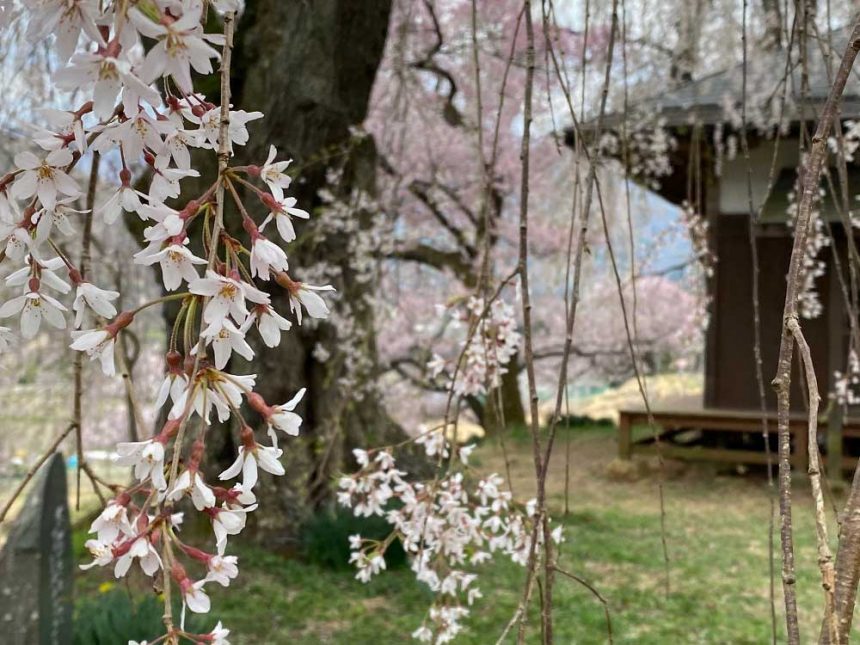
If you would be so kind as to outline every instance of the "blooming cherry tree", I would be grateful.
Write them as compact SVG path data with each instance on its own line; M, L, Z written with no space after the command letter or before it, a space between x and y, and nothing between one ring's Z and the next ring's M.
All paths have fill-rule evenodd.
M171 400L167 421L146 440L117 444L118 464L132 467L134 480L129 486L111 485L109 502L90 528L95 537L86 543L94 559L82 568L112 566L117 578L139 568L146 576L162 576L165 597L164 632L154 643L202 642L226 644L229 631L218 622L208 634L185 631L184 612L210 612L209 584L228 586L239 574L238 558L225 554L229 537L239 534L257 505L253 491L260 469L274 475L284 475L276 429L291 437L299 434L302 418L294 411L305 390L283 405L268 404L254 389L257 377L224 372L234 352L250 360L254 354L245 337L258 332L267 347L275 347L292 326L254 279L288 291L297 322L306 314L321 319L330 312L321 294L332 287L305 285L288 275L287 255L280 244L296 238L290 217L309 218L289 195L288 160L279 160L274 146L260 166L231 166L232 150L249 142L247 124L263 114L231 109L229 85L232 40L238 1L132 0L123 3L88 0L48 0L24 3L22 10L33 43L53 37L59 67L54 78L57 88L75 91L82 104L72 112L52 110L46 119L55 130L38 130L31 148L16 154L13 168L0 178L0 231L5 261L22 265L7 278L7 285L22 292L0 305L0 318L20 319L20 338L6 326L0 330L4 348L33 338L45 322L56 329L71 329L70 347L98 360L106 377L115 376L114 345L142 310L175 299L181 308L164 361L166 375L157 394L156 408ZM78 228L118 226L123 217L139 217L147 223L142 242L147 245L129 261L159 268L166 296L118 312L119 292L99 285L60 248L55 236L73 236ZM237 460L219 476L231 489L205 479L207 432L213 407L220 421L235 419L241 429ZM81 160L95 154L115 160L120 170L114 177L92 177L114 181L116 187L84 213L71 206L85 192L74 171ZM192 165L194 148L218 155L218 176L196 196L182 193L183 179L201 175ZM178 537L183 508L209 516L213 533L210 546L193 547ZM195 74L208 75L219 64L221 94L218 106L194 91ZM235 202L247 240L226 235L225 201ZM258 441L240 409L244 401L269 426L269 439ZM252 187L258 208L243 204L234 184ZM281 241L266 239L261 230L275 218ZM182 601L182 617L172 616L171 600L177 593ZM223 33L207 31L209 25L222 23ZM74 219L85 219L86 227L72 226Z

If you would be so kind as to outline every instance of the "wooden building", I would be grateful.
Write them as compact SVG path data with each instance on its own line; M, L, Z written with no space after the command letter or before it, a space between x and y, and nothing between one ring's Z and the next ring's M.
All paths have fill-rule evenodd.
M754 360L753 274L752 243L759 256L758 286L761 321L761 347L771 439L774 448L776 396L769 384L776 370L787 271L793 242L788 213L797 174L801 133L812 132L830 87L823 57L810 55L809 93L803 102L791 92L800 86L800 72L795 70L783 109L783 132L779 137L763 136L753 127L748 127L749 164L740 146L740 114L743 74L741 66L691 82L636 106L634 111L655 115L676 141L670 156L671 173L661 178L658 194L679 207L687 202L708 221L708 244L716 260L708 286L711 299L704 360L704 394L700 409L657 409L657 421L664 431L664 453L674 457L761 463L764 459L759 393ZM837 167L830 167L831 181L822 180L827 195L819 205L825 230L832 243L818 254L827 271L815 282L822 313L801 323L811 349L822 397L821 410L830 417L822 426L831 428L824 451L840 459L845 435L845 451L860 455L860 426L843 418L837 407L825 398L832 389L834 371L846 371L849 325L845 298L850 290L846 230L856 237L860 229L845 225L850 215L831 198L832 190L842 195ZM755 107L778 114L786 54L777 50L755 64L755 70L769 69L769 87L762 87L762 74L748 77L750 96L770 98L769 103ZM798 463L805 462L805 390L796 364L792 379L793 432L799 433L793 447ZM655 449L651 439L633 440L630 427L646 422L643 410L623 410L620 415L620 456ZM842 121L860 117L860 85L856 73L848 83L841 110ZM860 207L855 196L860 190L860 177L855 163L848 163L849 207ZM623 115L608 116L606 126L620 135ZM761 216L750 225L749 182L752 190L753 211Z

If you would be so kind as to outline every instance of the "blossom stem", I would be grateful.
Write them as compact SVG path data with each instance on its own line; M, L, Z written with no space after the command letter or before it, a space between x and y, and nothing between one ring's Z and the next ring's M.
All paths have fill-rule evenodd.
M264 191L250 182L237 175L231 175L231 177L241 183L255 192L259 196L264 196L269 194Z
M243 218L243 225L249 223L252 230L256 230L256 225L248 213L238 193L229 178L229 176L225 176L225 180L227 187L232 195L233 199Z
M182 322L188 311L189 305L189 301L184 299L173 325L170 338L169 350L176 350L176 345L177 337L181 322Z
M69 271L69 272L77 270L74 264L70 261L66 255L56 244L50 237L47 241L52 248L57 254L64 263ZM84 271L81 271L81 275L83 276Z
M134 316L141 311L155 305L177 300L187 299L185 298L195 299L198 297L188 292L180 292L182 293L169 294L143 304L132 310L131 312Z

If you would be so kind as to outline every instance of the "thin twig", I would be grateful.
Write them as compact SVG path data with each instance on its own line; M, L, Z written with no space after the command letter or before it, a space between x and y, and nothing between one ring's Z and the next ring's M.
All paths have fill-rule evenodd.
M760 266L755 226L759 220L761 211L756 212L754 205L752 172L747 131L748 46L747 41L747 22L748 0L743 1L742 34L742 53L741 146L746 166L748 209L748 228L752 270L752 301L754 344L753 356L761 417L762 435L765 448L769 500L768 545L769 597L771 625L771 637L773 645L777 643L777 625L775 587L774 526L775 505L773 467L768 422L766 391L762 354L759 284ZM778 149L786 95L785 84L783 90L777 127L777 134L770 171L767 194L761 202L762 209L772 188L776 165L776 153ZM790 49L786 59L786 71L790 61Z
M608 600L599 592L599 590L586 580L574 574L557 567L554 567L556 571L585 587L602 605L606 621L607 635L607 641L609 645L613 645L613 633L611 617Z
M47 460L56 450L60 444L76 427L72 422L54 441L33 465L22 480L15 489L5 504L0 512L0 524L4 521L15 500L18 498L26 486Z
M83 352L75 352L73 367L73 379L74 385L72 423L75 427L77 457L75 510L80 510L81 471L85 471L85 458L83 446L82 428L83 374ZM78 269L82 279L87 280L91 258L92 229L93 212L98 181L98 175L101 156L99 152L93 152L85 206L84 223L81 245L81 255Z

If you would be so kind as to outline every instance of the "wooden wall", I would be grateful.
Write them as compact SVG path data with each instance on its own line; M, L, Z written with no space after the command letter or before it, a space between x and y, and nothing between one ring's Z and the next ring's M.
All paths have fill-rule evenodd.
M747 215L722 214L712 218L712 238L718 260L711 288L713 297L708 333L709 343L705 381L705 406L726 409L759 409L759 398L754 359L754 324L752 300L752 264ZM759 284L763 370L768 407L775 410L777 400L769 383L775 374L785 292L785 277L790 257L792 240L789 229L782 223L762 228L756 237L760 264ZM830 286L833 277L832 248L822 250L822 256L828 263L828 273L816 281L818 292L825 311L819 318L802 321L804 333L810 346L822 397L822 410L827 406L826 395L830 387L831 360L841 352L841 338L831 342L832 331L841 330L844 313L841 294ZM795 352L791 400L794 409L804 410L806 398L800 379Z

